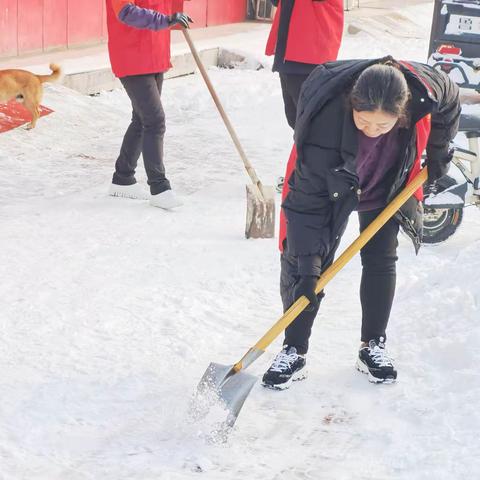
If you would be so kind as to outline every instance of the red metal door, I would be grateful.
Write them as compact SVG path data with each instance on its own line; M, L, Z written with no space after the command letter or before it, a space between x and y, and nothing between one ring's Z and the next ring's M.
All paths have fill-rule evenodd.
M68 0L68 45L97 42L102 38L103 28L103 4L105 0Z
M102 4L103 4L102 11L102 38L103 40L107 40L108 38L107 21L106 20L107 16L106 9L106 1L103 1Z
M247 4L246 0L208 0L207 17L207 26L231 23L240 22L245 20L247 15Z
M68 0L44 0L44 13L43 18L44 36L43 41L44 49L47 50L51 48L65 47L67 44Z
M190 1L185 1L184 4L185 10L191 17L195 21L191 28L199 28L206 27L207 23L207 0L192 0Z
M14 56L26 52L38 51L89 43L97 43L107 38L105 0L0 0L0 57ZM243 21L246 17L246 0L192 0L185 1L184 8L194 19L194 28Z
M29 52L43 49L43 0L23 0L19 2L18 15L18 49L19 53Z
M0 56L14 56L18 54L17 33L17 17L18 13L17 8L17 0L0 0Z

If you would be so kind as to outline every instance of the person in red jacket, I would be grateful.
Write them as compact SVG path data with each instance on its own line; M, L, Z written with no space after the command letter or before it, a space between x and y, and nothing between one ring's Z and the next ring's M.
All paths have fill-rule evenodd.
M340 46L343 32L344 17L343 10L343 0L271 0L272 4L278 8L276 12L266 47L266 55L274 55L273 71L279 73L284 105L285 114L290 128L295 129L297 111L297 105L302 85L316 66L325 62L336 60ZM280 176L277 181L277 191L282 192L284 177Z
M170 68L170 29L175 26L188 28L192 18L174 8L178 7L183 8L183 0L106 0L107 12L107 22L109 38L108 45L112 69L123 85L132 103L132 120L125 134L118 158L115 165L115 170L109 192L110 195L131 198L147 198L146 192L136 183L135 172L140 154L142 154L151 194L150 201L151 205L165 209L169 209L180 206L181 202L172 192L170 183L165 174L163 159L163 144L165 129L165 115L161 100L164 72Z
M274 55L273 71L279 73L287 121L291 128L295 129L297 103L303 83L316 66L325 62L336 60L340 46L343 30L344 17L343 12L343 0L270 0L277 9L266 47L266 55Z

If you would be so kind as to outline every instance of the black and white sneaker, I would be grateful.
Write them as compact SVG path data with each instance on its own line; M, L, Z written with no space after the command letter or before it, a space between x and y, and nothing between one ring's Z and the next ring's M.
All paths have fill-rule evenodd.
M356 366L359 371L368 375L368 380L373 383L394 383L397 377L397 372L393 364L393 360L386 352L383 336L378 341L374 339L370 340L367 346L360 348Z
M285 179L283 178L285 177L281 176L277 178L276 187L276 189L278 193L282 193Z
M303 380L307 377L306 364L306 360L304 355L299 355L295 347L284 346L282 350L275 358L272 364L263 377L262 381L262 385L267 388L281 390L288 389L293 381Z

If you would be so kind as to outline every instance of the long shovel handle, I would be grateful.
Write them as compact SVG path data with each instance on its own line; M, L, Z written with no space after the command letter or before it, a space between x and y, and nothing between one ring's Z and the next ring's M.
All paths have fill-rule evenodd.
M192 54L209 91L216 106L230 135L239 154L244 164L246 170L254 185L256 185L260 191L262 197L264 198L262 184L257 175L252 165L248 159L235 131L225 111L215 90L201 59L195 46L187 29L183 28L182 29L185 39L188 44Z
M422 184L426 182L428 177L427 168L423 168L402 191L391 202L379 215L322 275L318 281L315 291L318 294L335 276L368 242L413 194ZM309 303L308 299L304 295L298 299L257 343L244 356L241 360L234 365L233 370L238 372L249 365L261 355L265 350L277 337L282 332L296 319Z

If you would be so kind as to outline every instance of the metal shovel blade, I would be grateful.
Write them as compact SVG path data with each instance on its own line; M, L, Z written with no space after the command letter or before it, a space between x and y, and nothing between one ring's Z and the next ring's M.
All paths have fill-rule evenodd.
M263 199L256 185L251 184L246 186L247 196L247 212L245 234L246 238L273 238L275 233L275 189L271 186L262 185Z
M228 412L225 424L228 428L233 426L246 399L258 378L243 371L237 372L232 367L215 363L211 363L200 380L197 390L197 396L200 395L204 398L209 398L211 404L218 403L225 407Z

